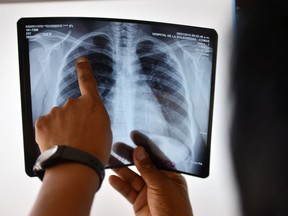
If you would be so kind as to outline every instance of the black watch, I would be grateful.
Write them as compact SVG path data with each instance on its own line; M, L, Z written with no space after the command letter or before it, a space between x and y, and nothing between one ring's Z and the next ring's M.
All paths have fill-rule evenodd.
M63 145L56 145L44 151L37 159L33 168L34 173L42 180L44 176L45 172L46 169L55 165L59 163L66 162L76 162L84 164L90 167L96 171L99 176L99 185L98 189L99 189L101 185L105 175L105 169L102 163L96 158L92 155L88 153L78 149Z

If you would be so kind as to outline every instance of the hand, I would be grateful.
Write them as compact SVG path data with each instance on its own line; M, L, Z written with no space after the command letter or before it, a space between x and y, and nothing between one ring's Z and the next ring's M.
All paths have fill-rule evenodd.
M152 163L149 156L145 150L144 147L140 146L133 151L132 158L141 176L126 167L122 168L113 169L118 176L112 175L109 179L110 184L129 201L133 205L136 216L144 216L148 215L159 216L175 216L173 215L189 216L193 215L191 205L189 199L187 185L185 179L179 173L164 171L159 171ZM138 132L132 132L131 136L136 145L140 143L140 145L144 143L153 143L149 138Z
M108 114L101 100L97 90L97 85L92 73L90 64L86 58L79 58L76 63L76 68L81 95L78 99L68 99L63 107L55 107L47 115L40 118L36 121L36 141L39 145L41 152L54 145L67 145L91 153L105 165L107 164L111 148L112 136ZM87 166L79 163L61 163L46 170L42 185L36 201L29 215L89 215L94 196L99 186L99 177L94 170Z
M153 163L158 169L171 170L175 169L175 165L158 147L155 143L144 134L136 130L135 130L130 133L131 138L135 145L144 147ZM118 142L113 145L113 151L119 156L124 159L133 163L133 159L132 156L134 148L124 143ZM118 159L112 155L111 155L109 159L109 166L114 167L124 166L124 164Z
M77 60L76 64L76 68L81 95L79 98L75 99L70 98L66 102L63 107L55 107L45 116L40 117L36 122L36 141L40 148L41 152L54 145L66 145L83 150L92 154L104 164L107 164L111 149L112 137L109 118L108 114L102 102L98 92L96 81L92 73L91 66L86 58L82 57Z

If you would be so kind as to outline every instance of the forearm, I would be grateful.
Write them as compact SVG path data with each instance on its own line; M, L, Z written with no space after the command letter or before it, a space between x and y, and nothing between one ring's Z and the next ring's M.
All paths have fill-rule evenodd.
M31 216L35 215L39 216L52 215L67 215L71 216L84 215L89 215L91 206L96 192L98 188L99 184L99 177L95 171L89 167L81 164L75 163L69 163L65 164L63 163L51 168L46 171L42 186L40 191L36 202L31 212Z

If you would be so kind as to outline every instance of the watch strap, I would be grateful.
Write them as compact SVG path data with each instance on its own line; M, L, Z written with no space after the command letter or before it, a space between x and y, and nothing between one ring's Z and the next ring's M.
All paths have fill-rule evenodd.
M42 180L44 176L45 172L46 169L55 165L59 163L68 162L77 162L86 165L95 170L99 177L99 185L98 190L100 188L105 176L105 168L103 165L97 158L90 154L84 151L78 149L63 145L58 145L58 149L57 150L51 157L44 161L38 161L38 160L41 156L41 155L37 158L33 171L34 169L35 174Z

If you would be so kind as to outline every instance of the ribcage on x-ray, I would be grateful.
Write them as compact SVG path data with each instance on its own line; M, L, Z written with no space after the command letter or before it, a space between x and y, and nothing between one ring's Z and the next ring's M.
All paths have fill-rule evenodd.
M99 92L104 102L104 103L108 103L108 96L115 82L115 78L113 75L114 71L113 50L110 39L107 35L103 34L97 34L95 35L90 35L86 38L81 41L81 44L77 44L73 46L75 46L67 56L65 64L60 75L59 91L58 95L56 99L56 104L61 105L70 97L76 97L80 96L80 92L78 84L78 80L77 75L75 69L75 62L78 57L83 56L87 57L90 61L94 75L97 81L98 85Z
M191 123L188 116L189 105L186 98L186 94L184 86L184 82L180 66L171 50L164 44L150 40L145 40L136 45L136 52L140 66L140 78L139 83L147 83L150 88L157 99L158 103L161 104L161 110L166 120L169 124L167 134L162 134L175 138L176 136L179 141L187 146L191 143L190 134Z
M164 43L136 30L135 26L123 24L114 24L103 30L85 35L73 44L69 52L67 53L65 62L60 73L58 89L58 93L56 97L56 105L62 105L70 97L77 97L80 95L77 76L75 69L75 60L81 56L86 56L91 62L93 71L98 83L99 92L109 113L113 129L114 141L128 141L125 137L128 137L131 130L136 129L148 134L160 147L165 154L173 154L176 147L180 157L174 156L174 160L183 160L184 155L189 156L191 148L191 120L189 114L190 108L187 99L187 91L185 88L185 82L181 66L172 50ZM122 140L116 140L118 135Z

